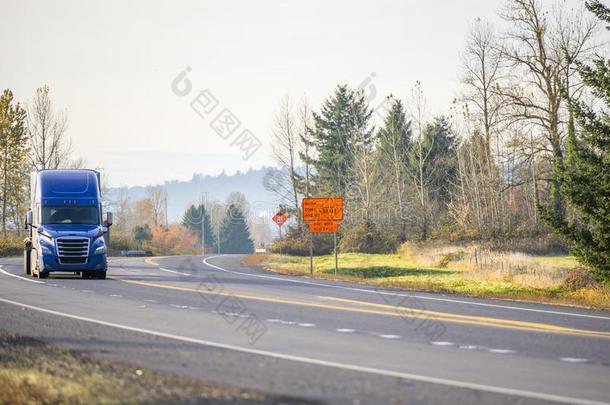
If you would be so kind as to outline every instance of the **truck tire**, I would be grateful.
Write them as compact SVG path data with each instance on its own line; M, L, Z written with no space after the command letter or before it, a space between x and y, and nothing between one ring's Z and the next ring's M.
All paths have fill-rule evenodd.
M39 277L38 272L37 255L34 253L30 252L30 268L31 276L34 277Z
M24 249L24 263L23 261L24 273L26 275L31 275L31 249Z
M103 280L107 279L106 278L106 271L99 271L97 274L97 278Z

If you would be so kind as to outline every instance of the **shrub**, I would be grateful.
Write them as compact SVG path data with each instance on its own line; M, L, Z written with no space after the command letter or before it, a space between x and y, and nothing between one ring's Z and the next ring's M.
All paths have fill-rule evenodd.
M23 238L17 237L2 237L0 240L0 257L13 256L18 256L23 254L24 245Z
M199 242L196 235L180 224L171 224L167 229L162 226L158 226L152 229L152 241L147 244L157 255L173 255L194 254L198 253L197 247Z
M132 238L122 235L115 235L111 233L110 238L109 255L118 255L121 251L126 250L135 250L135 242Z
M589 270L582 268L578 268L571 270L565 280L563 285L565 289L571 291L575 291L584 288L589 288L594 286L595 284L594 278Z
M310 238L308 233L303 234L293 234L289 237L273 243L271 248L273 253L280 253L280 249L281 247L281 253L298 256L309 256L310 252ZM334 250L334 245L332 235L315 234L313 240L313 245L314 255L325 255L330 253Z
M363 224L356 225L345 229L340 242L340 252L367 253L392 253L396 251L399 243L395 236L391 233L386 231L372 223L367 226Z

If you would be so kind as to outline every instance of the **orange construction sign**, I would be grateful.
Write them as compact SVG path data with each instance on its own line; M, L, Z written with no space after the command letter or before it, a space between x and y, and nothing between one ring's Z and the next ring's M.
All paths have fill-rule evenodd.
M286 222L287 218L287 217L282 211L278 211L273 217L272 220L280 227Z
M331 197L329 198L303 198L302 203L302 217L304 222L323 221L341 221L343 218L343 197Z
M339 224L337 222L329 221L314 221L309 223L309 233L333 233L338 232L339 228Z

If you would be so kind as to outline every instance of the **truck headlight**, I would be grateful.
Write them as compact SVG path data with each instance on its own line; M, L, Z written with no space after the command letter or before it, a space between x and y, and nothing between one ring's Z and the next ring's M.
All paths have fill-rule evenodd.
M103 245L98 247L97 247L94 252L94 255L99 255L104 254L106 253L106 249L105 245Z
M41 253L44 255L53 255L53 254L52 250L48 247L43 245L40 245Z

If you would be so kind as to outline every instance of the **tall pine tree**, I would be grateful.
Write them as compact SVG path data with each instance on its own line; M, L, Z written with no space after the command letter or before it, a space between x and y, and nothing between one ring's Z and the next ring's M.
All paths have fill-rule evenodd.
M220 247L222 253L242 254L253 253L254 251L254 244L251 238L249 229L244 214L237 204L231 203L228 208L227 212L220 225Z
M542 207L542 215L552 226L570 241L573 254L581 261L590 267L598 280L610 280L610 117L609 113L610 103L610 62L601 57L596 57L593 67L579 62L578 69L583 82L589 89L605 105L603 110L596 110L584 102L570 101L569 106L580 129L578 138L572 124L569 129L564 162L554 167L560 187L559 191L566 199L572 212L570 219L565 219L554 210L548 207ZM587 8L605 22L610 24L610 10L598 1L587 2Z
M401 100L390 98L391 105L385 118L383 127L379 131L378 137L379 141L379 152L380 166L386 168L382 173L390 187L387 188L387 192L390 199L397 207L399 214L397 217L399 232L399 241L402 242L406 240L406 221L405 212L407 204L405 193L406 193L406 172L409 159L408 157L412 142L412 134L411 121L407 120L405 110Z
M200 241L201 240L202 230L201 222L204 217L205 236L205 240L204 242L208 249L211 248L213 251L216 247L216 238L211 223L209 214L202 204L198 205L199 206L192 205L188 207L183 216L182 225L196 234Z
M352 182L355 145L357 135L365 134L366 141L372 138L372 131L368 128L372 112L367 106L362 92L355 92L346 85L339 85L332 96L326 100L319 114L314 113L314 133L315 145L319 155L314 163L316 171L316 185L319 193L326 195L343 195L348 185Z
M433 119L432 123L427 124L424 130L424 143L427 145L426 150L430 149L430 155L424 167L424 177L429 179L431 197L442 205L444 205L449 202L451 188L455 182L458 168L457 163L457 153L458 141L449 121L445 116L438 116Z

